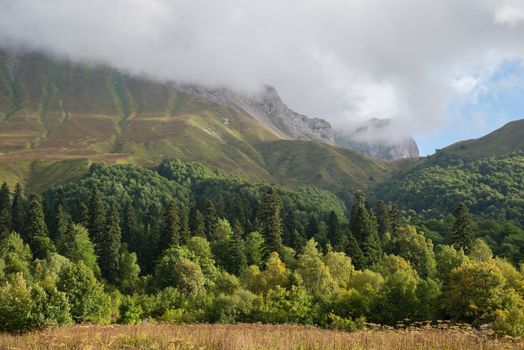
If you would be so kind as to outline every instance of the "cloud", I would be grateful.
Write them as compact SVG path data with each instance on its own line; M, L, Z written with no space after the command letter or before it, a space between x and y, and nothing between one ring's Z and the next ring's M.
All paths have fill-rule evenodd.
M432 130L445 120L446 106L454 99L476 94L494 67L508 58L521 59L524 55L522 44L524 8L520 0L365 0L221 0L0 0L0 45L44 50L50 53L75 60L103 62L131 72L166 80L174 80L214 86L224 85L240 91L253 92L265 84L275 85L289 106L301 113L324 118L341 127L373 117L393 119L391 136Z

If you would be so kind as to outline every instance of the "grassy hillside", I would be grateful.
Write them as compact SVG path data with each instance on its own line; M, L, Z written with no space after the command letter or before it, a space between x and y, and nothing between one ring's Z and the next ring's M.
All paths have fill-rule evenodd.
M102 162L110 164L128 162L151 168L165 158L173 156L186 161L198 161L210 166L227 170L244 177L289 185L310 184L336 190L366 187L385 177L388 173L386 164L361 155L322 144L284 140L248 115L197 96L181 93L173 85L135 77L106 67L94 65L80 65L48 59L42 55L34 53L16 57L5 52L0 52L0 178L11 183L23 181L30 189L39 190L58 180L63 180L85 171L89 162Z
M458 157L465 160L476 160L493 156L498 156L510 153L524 150L524 119L513 121L481 138L458 142L449 146L438 152L436 156L443 154L454 157Z

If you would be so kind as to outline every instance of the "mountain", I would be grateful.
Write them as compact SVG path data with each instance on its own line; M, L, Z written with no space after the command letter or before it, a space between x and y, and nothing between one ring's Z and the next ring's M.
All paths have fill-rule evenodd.
M417 144L411 137L406 137L396 140L385 142L371 136L386 133L391 121L382 119L373 119L352 130L338 129L333 128L331 124L324 119L312 118L295 112L285 105L278 93L273 87L268 86L260 93L253 95L244 95L225 88L219 88L211 89L200 86L179 84L176 88L186 93L200 96L222 105L230 107L240 112L251 116L285 139L319 141L344 148L355 150L374 158L388 161L401 159L419 157L419 152Z
M502 127L480 138L458 142L447 147L437 152L437 156L447 156L458 157L464 160L476 160L491 156L499 156L505 154L524 150L524 119L508 122Z
M244 177L288 185L311 184L337 191L349 191L356 188L367 188L389 176L390 170L387 164L354 151L333 146L330 126L327 122L298 115L285 107L273 88L253 99L244 100L225 90L203 94L204 89L160 82L127 74L112 68L90 63L80 64L48 58L40 53L15 54L0 52L0 177L12 183L19 181L29 185L30 190L39 191L52 183L64 182L86 172L90 162L117 163L132 163L151 168L168 156L188 161L198 161L215 168L222 168ZM220 102L225 96L229 99L237 98L235 104Z
M388 128L391 124L391 120L374 118L361 124L350 130L336 130L334 140L337 145L345 148L354 149L362 153L370 156L374 158L391 161L407 158L419 158L419 153L418 146L413 138L406 136L398 139L387 141L381 141L385 138L384 134L388 132Z
M524 120L511 122L483 137L454 144L438 151L433 155L415 162L402 161L399 165L403 170L373 189L375 198L395 202L405 209L410 209L426 217L438 217L453 212L459 203L465 203L473 214L486 219L512 222L519 226L524 227L524 157Z

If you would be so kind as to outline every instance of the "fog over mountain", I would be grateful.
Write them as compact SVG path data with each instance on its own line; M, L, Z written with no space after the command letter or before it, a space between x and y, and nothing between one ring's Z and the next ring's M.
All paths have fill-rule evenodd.
M485 80L503 61L523 58L524 2L516 0L443 0L429 3L415 0L371 0L363 1L331 0L286 0L277 2L233 0L220 1L204 0L75 0L0 0L0 46L21 51L37 49L76 61L97 61L128 71L160 79L218 87L224 86L245 93L257 93L267 84L274 86L288 106L299 113L325 119L338 128L353 130L355 125L373 118L392 119L382 131L368 136L388 141L432 130L445 119L446 106L455 99L473 99L484 87Z

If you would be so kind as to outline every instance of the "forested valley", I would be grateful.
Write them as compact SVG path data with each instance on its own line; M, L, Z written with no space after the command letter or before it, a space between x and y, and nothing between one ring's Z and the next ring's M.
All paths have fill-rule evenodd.
M0 331L19 332L72 323L131 324L144 322L179 323L225 323L248 322L304 324L344 330L356 330L369 323L388 325L446 320L479 326L488 324L499 335L524 335L524 235L520 216L510 221L506 215L479 215L479 206L498 207L496 195L481 201L468 192L458 200L423 203L414 185L401 184L384 192L384 201L376 191L369 200L364 192L355 190L350 201L344 202L332 193L314 187L302 186L290 189L262 182L249 181L222 171L212 170L201 164L168 159L152 170L130 165L92 165L87 175L61 186L55 186L41 195L29 194L19 185L11 189L5 182L0 189ZM436 192L443 190L430 177L440 174L432 169L412 175L425 178L416 185L431 187ZM493 160L499 168L522 160L510 158ZM482 175L487 164L477 163L469 166ZM410 190L403 196L397 192L399 188ZM506 185L520 188L522 182ZM394 198L402 202L402 206L395 205ZM451 170L459 173L461 164ZM451 173L450 179L462 181Z

